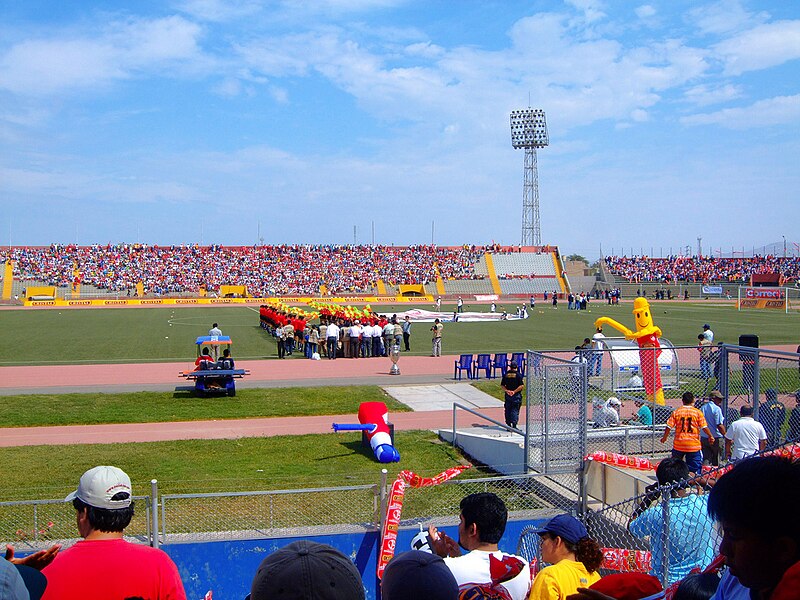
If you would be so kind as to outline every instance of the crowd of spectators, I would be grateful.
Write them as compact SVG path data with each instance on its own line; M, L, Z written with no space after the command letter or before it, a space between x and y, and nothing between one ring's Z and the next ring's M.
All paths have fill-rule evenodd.
M146 294L196 293L202 286L213 295L221 285L244 285L251 296L294 295L318 295L322 286L332 295L373 292L378 279L390 285L425 284L437 280L437 272L443 278L476 278L474 264L486 249L481 246L444 247L433 245L398 246L368 245L291 245L234 247L186 245L161 246L141 244L86 245L53 245L46 247L21 247L0 250L0 261L15 260L15 277L24 280L39 280L48 285L67 286L79 283L114 292L133 294L136 284L142 281Z
M729 282L748 283L753 274L779 273L785 281L798 281L800 277L800 257L779 257L772 255L757 255L749 258L719 258L711 256L692 257L672 256L665 258L653 258L646 256L609 256L605 258L606 265L611 273L635 282L661 282L666 283L689 282L698 283L713 282Z

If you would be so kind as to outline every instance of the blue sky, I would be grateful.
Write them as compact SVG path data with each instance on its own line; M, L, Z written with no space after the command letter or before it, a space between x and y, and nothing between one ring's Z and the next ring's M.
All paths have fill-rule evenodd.
M0 244L97 243L116 242L253 244L261 237L265 243L352 243L384 244L520 243L524 154L510 147L509 111L529 105L546 110L551 145L538 153L542 239L569 251L596 257L600 250L662 252L702 242L703 250L748 248L781 241L800 242L800 3L781 0L664 1L364 0L222 0L62 2L30 0L0 3Z

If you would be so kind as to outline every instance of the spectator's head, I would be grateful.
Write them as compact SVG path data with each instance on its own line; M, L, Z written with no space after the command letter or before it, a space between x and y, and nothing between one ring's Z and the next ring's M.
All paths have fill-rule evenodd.
M388 564L384 572L381 584L381 596L386 600L404 600L408 598L415 598L431 600L457 600L459 591L457 582L450 569L440 556L424 551L413 550L395 556Z
M602 331L602 326L598 326L597 328L596 326L596 332L601 333Z
M797 390L794 395L795 395L795 400L798 405L800 405L800 390Z
M702 341L703 339L704 341L705 337L702 333L700 334L698 334L697 339Z
M212 328L218 328L218 322L217 324L216 322L212 324Z
M565 513L554 517L536 532L541 536L541 553L543 561L554 564L564 559L568 559L582 562L589 572L595 572L603 562L603 554L597 542L591 538L583 524L575 518Z
M766 402L776 402L778 397L778 393L776 389L774 388L768 388L765 392Z
M266 557L260 564L251 584L251 591L246 599L253 600L271 600L275 599L300 600L311 598L318 600L363 600L365 596L361 576L352 561L346 556L331 546L304 540L289 544Z
M704 324L703 326L703 330L705 331L710 329L710 325L708 324Z
M740 413L741 417L751 417L753 414L753 407L748 405L743 405L740 409Z
M204 347L201 354L205 356L210 356L210 352L208 347Z
M65 502L71 501L78 514L77 518L79 532L82 537L86 537L92 530L118 533L123 531L129 524L134 514L134 506L130 479L126 473L117 467L109 466L99 466L86 471L81 477L78 489L67 496Z
M516 371L518 368L516 361L511 361L509 365L509 370L514 371Z
M226 349L223 350L223 357L230 357L230 350L226 348Z
M718 390L714 390L710 392L709 397L711 401L718 405L721 405L722 401L723 401L724 397L721 392L718 391Z
M685 461L680 458L669 457L662 460L658 465L656 469L656 477L660 485L666 485L685 481L689 475L689 470Z
M471 550L481 544L497 544L501 538L505 530L508 514L507 509L502 499L492 492L482 492L468 495L461 500L460 505L459 543L466 549Z
M775 456L749 458L738 463L727 473L720 478L709 494L708 513L722 525L723 537L720 549L732 573L744 585L757 593L775 587L789 567L800 560L800 521L797 517L797 508L800 504L800 461Z
M584 344L590 344L591 342L590 338L586 337L588 338L584 338Z
M715 593L719 585L720 579L717 573L711 572L705 573L696 573L688 575L684 578L672 596L673 600L709 600Z
M695 398L692 392L687 391L683 393L682 398L682 403L685 405L693 405L694 403Z
M608 405L615 409L615 410L619 411L622 406L622 402L616 397L613 396L608 399Z

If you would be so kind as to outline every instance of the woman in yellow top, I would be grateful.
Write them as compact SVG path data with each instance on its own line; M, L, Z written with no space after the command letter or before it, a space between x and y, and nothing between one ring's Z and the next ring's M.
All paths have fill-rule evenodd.
M567 596L577 593L577 588L587 588L601 578L597 571L602 564L603 555L597 542L588 536L587 530L578 520L571 516L564 514L553 518L536 532L541 536L541 560L552 565L540 571L534 579L529 600L565 600Z

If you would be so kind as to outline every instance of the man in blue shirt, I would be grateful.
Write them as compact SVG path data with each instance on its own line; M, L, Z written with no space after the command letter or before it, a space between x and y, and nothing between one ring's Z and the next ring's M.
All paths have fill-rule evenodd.
M682 459L669 457L661 461L656 471L658 483L648 487L648 492L632 516L628 528L633 535L640 538L649 537L652 560L652 576L663 577L665 565L664 547L662 537L665 527L665 519L662 501L650 506L659 496L658 486L672 485L670 493L668 516L668 554L666 558L667 576L665 587L682 579L695 567L703 569L714 559L718 536L714 527L714 522L707 512L707 496L689 493L686 488L689 474L688 467Z
M708 429L711 433L713 437L708 437L703 429L701 432L701 448L704 463L715 467L719 466L719 458L721 451L721 440L725 437L726 429L724 423L724 416L721 407L723 396L718 390L714 390L709 394L709 398L701 409L708 425Z

